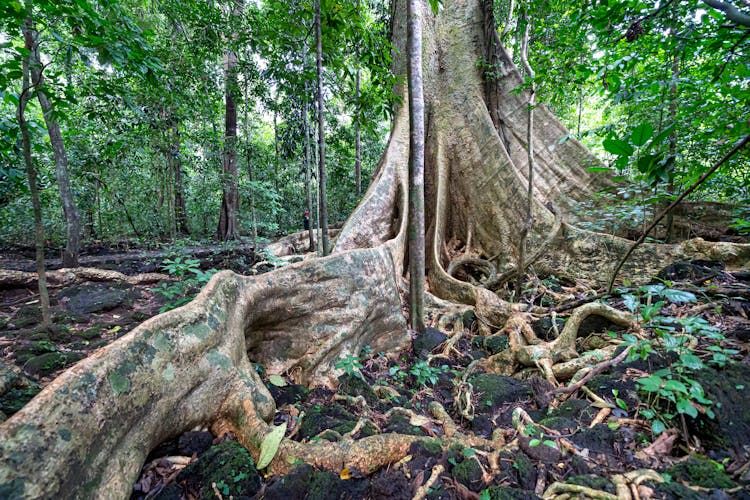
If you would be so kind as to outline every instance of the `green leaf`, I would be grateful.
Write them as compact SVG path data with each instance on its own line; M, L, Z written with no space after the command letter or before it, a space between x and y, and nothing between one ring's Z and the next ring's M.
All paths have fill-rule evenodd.
M268 378L270 383L278 387L283 387L287 386L287 384L283 377L282 377L278 375L270 375Z
M442 6L442 0L429 0L429 3L433 14L437 15L441 6Z
M704 368L703 362L695 355L691 353L685 353L680 356L681 362L686 368L694 370L698 370Z
M662 421L658 420L654 420L651 427L654 435L658 435L662 433L666 428L666 427Z
M687 395L688 391L686 386L681 382L676 380L667 380L664 384L664 389L669 391L682 393Z
M676 404L676 406L678 413L686 414L694 418L696 418L698 415L697 409L695 407L689 400L685 399L679 399Z
M655 375L650 376L638 379L635 381L641 386L642 390L649 392L658 392L661 388L665 381L660 377Z
M636 296L629 294L625 294L627 295L623 295L623 303L630 312L634 312L640 305L640 300Z
M634 150L632 146L626 142L621 140L612 138L608 138L603 141L603 146L606 151L616 155L629 157L633 154Z
M631 135L631 139L633 144L638 147L642 146L652 137L653 133L653 126L648 123L644 123L632 129Z
M659 144L672 133L675 127L675 123L666 128L652 140L652 146L655 145Z
M694 303L698 301L696 295L690 292L668 288L662 292L662 296L671 302L676 304L689 303Z
M278 426L274 427L274 429L266 435L261 444L260 454L257 465L257 469L261 470L269 465L275 456L284 437L287 425L286 422Z

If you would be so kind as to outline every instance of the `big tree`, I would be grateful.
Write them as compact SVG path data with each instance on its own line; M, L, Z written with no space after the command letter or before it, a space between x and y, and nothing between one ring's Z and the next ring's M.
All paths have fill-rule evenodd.
M232 431L257 460L263 439L272 431L273 401L250 361L264 364L270 374L289 373L299 384L332 385L336 359L370 345L375 352L394 352L409 342L399 289L406 253L409 129L408 107L402 105L395 115L391 137L371 187L339 236L331 256L305 261L260 277L242 277L227 271L217 274L192 304L148 320L137 329L64 373L0 428L0 488L11 497L127 495L150 449L185 429L208 424L218 433ZM582 231L564 222L566 199L579 200L606 183L586 169L597 162L577 141L558 141L568 133L544 107L534 110L535 176L532 205L534 223L527 240L527 257L520 264L512 249L527 220L527 97L518 90L523 80L496 38L490 1L451 0L436 17L424 9L424 86L426 137L425 164L425 204L428 278L430 293L473 310L484 323L500 326L509 320L523 322L515 313L521 306L506 302L492 290L502 279L485 280L483 287L451 277L457 265L482 265L506 275L534 260L537 270L601 284L630 245L625 239ZM304 443L283 439L270 468L281 473L298 460L340 472L345 465L367 472L404 457L416 436L383 434L352 441ZM750 247L690 240L679 245L643 245L625 267L632 278L644 278L676 257L708 257L745 267L750 260ZM558 367L578 356L568 337L558 341L516 348L514 362L542 366L549 376L563 377ZM396 73L405 75L406 1L396 1L394 19L394 42L397 48ZM491 81L476 63L482 60L496 68Z

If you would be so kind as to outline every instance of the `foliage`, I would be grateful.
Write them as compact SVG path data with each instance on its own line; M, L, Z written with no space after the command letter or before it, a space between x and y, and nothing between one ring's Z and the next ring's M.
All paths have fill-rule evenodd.
M444 365L437 367L430 366L425 360L419 360L410 367L409 372L414 378L415 384L418 386L434 385L437 381L441 373L448 371L448 366Z
M177 256L172 259L164 259L162 266L163 270L179 280L172 282L163 282L157 287L152 289L152 291L164 297L167 301L165 305L160 308L160 312L171 310L186 304L191 301L199 290L204 285L210 280L211 276L217 272L215 269L204 271L200 269L200 261L196 259L190 259L179 256Z
M362 378L362 375L360 371L363 367L360 357L352 354L348 354L336 361L335 368L342 370L348 375L352 376L356 376Z

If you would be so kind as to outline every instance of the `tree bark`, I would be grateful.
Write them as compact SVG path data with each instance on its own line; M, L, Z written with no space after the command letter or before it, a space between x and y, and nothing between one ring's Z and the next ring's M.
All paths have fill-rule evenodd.
M361 138L360 129L361 111L360 102L361 69L357 67L355 86L355 118L354 122L355 128L355 193L358 201L361 197Z
M317 74L318 131L318 166L319 226L322 233L322 241L320 242L323 256L327 255L331 252L328 228L327 193L326 182L325 151L325 118L323 88L322 43L321 9L320 0L317 0L315 14L316 40L317 48L316 52Z
M425 145L424 102L422 68L422 18L424 14L424 2L420 0L409 0L407 10L408 24L407 39L408 65L407 69L410 125L409 146L409 209L408 214L409 224L408 233L410 284L410 323L413 330L423 332L425 328L424 321L425 242L424 187L424 153Z
M236 103L237 83L236 69L238 61L234 48L230 48L225 57L225 138L222 173L223 193L217 236L220 241L225 241L238 239L240 235L238 216L239 212L238 173L237 166L236 141L237 131L237 107ZM243 0L235 0L233 8L233 17L238 17L242 10ZM236 40L236 34L231 37Z
M32 155L30 131L25 116L26 107L35 86L38 82L31 83L30 78L31 55L24 58L22 65L23 80L21 94L19 98L17 113L22 140L23 155L32 203L33 214L35 226L35 256L37 276L37 283L40 296L40 305L43 327L49 327L51 323L49 294L47 287L47 281L44 256L44 231L42 219L42 211L37 183L37 174ZM25 48L31 52L36 43L35 35L31 26L31 20L26 20L24 34Z
M312 166L311 161L310 146L311 144L310 135L309 106L308 95L305 91L303 110L303 114L302 118L304 131L304 151L305 155L304 160L305 183L306 209L309 214L313 214L312 186L311 185L311 170ZM315 225L313 222L315 218L311 217L309 222L308 233L309 244L308 249L310 252L315 250L315 246L314 229Z
M42 109L50 141L52 145L56 176L61 202L66 223L66 245L62 255L63 267L77 267L80 250L80 217L71 187L68 169L68 160L59 124L54 114L53 106L45 91L43 69L36 32L32 23L25 23L23 29L25 38L30 36L33 41L30 51L30 65L31 79L35 82L37 98Z
M187 212L184 195L184 184L183 180L181 148L179 125L179 118L174 114L172 114L171 134L172 140L171 148L174 189L174 194L175 200L174 205L176 225L179 233L183 235L189 235L190 233L187 218Z

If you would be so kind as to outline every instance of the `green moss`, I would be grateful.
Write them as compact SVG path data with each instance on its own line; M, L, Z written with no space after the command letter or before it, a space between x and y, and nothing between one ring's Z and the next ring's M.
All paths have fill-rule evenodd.
M493 355L503 351L509 347L509 339L508 335L494 335L496 336L487 337L484 341L484 347L487 351L489 353Z
M117 395L127 392L130 388L130 381L128 377L124 375L117 371L111 371L108 376L113 392Z
M564 417L557 416L553 416L540 420L539 423L541 425L555 430L560 431L567 429L576 429L577 427L576 423L572 420L568 418Z
M467 457L460 463L453 467L452 474L455 478L458 481L473 491L479 491L483 483L482 478L482 470L479 463L475 458Z
M232 367L232 364L230 358L216 349L212 349L206 356L209 363L213 366L219 366L222 370L227 371Z
M86 340L90 340L100 335L101 335L104 325L96 324L84 330L78 332L75 334Z
M502 486L497 486L495 487L491 487L483 490L481 498L489 500L530 500L540 498L531 491Z
M605 491L609 493L615 494L616 492L614 485L609 481L606 478L593 475L577 475L569 478L566 482L570 484L588 487L597 490Z
M42 355L30 358L25 364L25 368L28 372L43 375L48 374L58 369L64 368L78 361L84 357L81 353L77 353L49 352Z
M736 486L732 480L711 461L703 457L696 455L685 461L668 468L665 472L671 475L673 479L682 480L691 485L707 488L730 488Z
M316 471L312 473L308 487L306 499L314 500L320 500L334 498L339 498L342 489L341 480L334 474L327 471Z
M368 404L372 406L378 403L379 399L370 385L365 380L358 376L353 374L345 374L339 377L339 392L345 394L356 397L357 396L363 396Z

